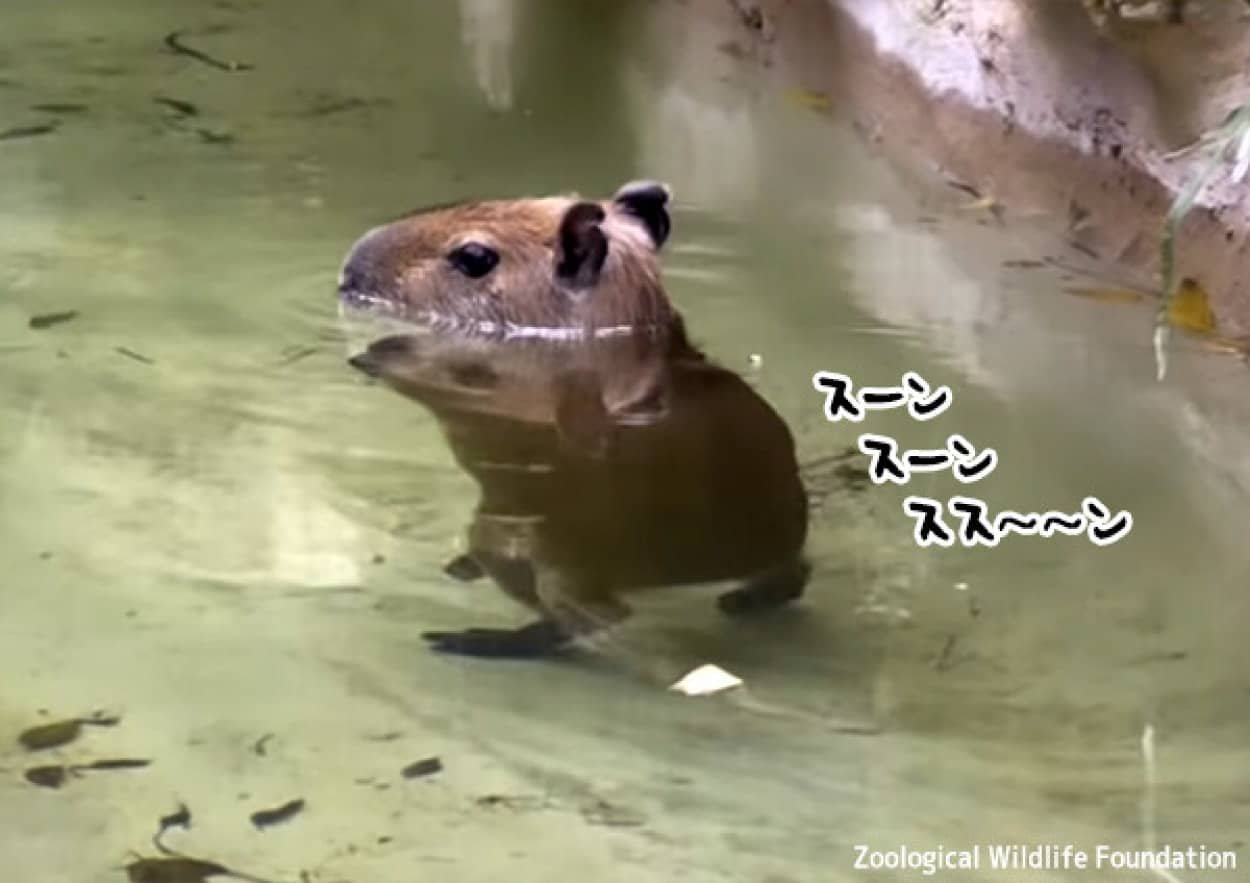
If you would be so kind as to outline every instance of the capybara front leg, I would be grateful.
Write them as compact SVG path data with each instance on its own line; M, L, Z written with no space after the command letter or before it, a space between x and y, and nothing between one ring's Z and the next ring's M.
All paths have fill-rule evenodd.
M571 636L556 621L541 619L516 629L471 628L459 631L435 631L423 633L423 637L435 652L476 657L503 659L530 659L545 656L558 651L571 640Z

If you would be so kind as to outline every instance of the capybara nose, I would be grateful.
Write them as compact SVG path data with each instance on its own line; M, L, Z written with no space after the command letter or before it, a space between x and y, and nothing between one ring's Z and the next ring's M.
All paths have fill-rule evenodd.
M360 294L372 294L369 275L360 268L353 262L349 262L341 271L339 279L338 290L341 295Z
M352 260L345 265L340 274L338 288L338 297L344 303L350 306L368 308L379 306L384 301L385 295L382 281L377 274Z

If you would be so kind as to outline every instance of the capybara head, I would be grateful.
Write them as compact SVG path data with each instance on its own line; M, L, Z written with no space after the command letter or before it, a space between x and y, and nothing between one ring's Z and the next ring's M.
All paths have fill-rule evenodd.
M654 327L663 329L679 321L661 283L658 255L670 232L669 191L663 184L644 181L626 184L608 201L588 201L571 196L469 202L421 210L369 231L354 244L341 270L338 291L343 303L350 308L376 311L440 328L488 336L555 336L568 331Z

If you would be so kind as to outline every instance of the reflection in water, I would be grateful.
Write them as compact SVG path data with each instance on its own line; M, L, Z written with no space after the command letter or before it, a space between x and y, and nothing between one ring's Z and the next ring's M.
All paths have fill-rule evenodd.
M735 579L746 584L719 597L721 609L732 615L784 604L801 594L808 571L800 556L806 532L807 499L798 476L793 439L781 418L735 374L712 364L685 343L641 335L575 343L442 341L410 335L386 337L352 362L432 410L440 421L457 462L477 481L482 495L469 530L468 554L449 565L448 572L466 579L488 574L505 593L536 611L539 621L515 631L477 629L432 635L436 648L479 655L524 655L545 650L571 636L589 634L630 614L620 594L635 589Z
M459 0L462 39L477 83L489 107L499 111L511 110L513 102L512 65L512 51L514 39L516 0Z
M648 33L648 53L636 55L626 69L626 93L638 139L637 164L649 174L682 183L682 197L710 210L737 212L745 210L757 196L760 163L758 103L761 97L744 74L744 67L735 51L739 44L726 41L725 33L683 13L679 6L656 4L642 22Z

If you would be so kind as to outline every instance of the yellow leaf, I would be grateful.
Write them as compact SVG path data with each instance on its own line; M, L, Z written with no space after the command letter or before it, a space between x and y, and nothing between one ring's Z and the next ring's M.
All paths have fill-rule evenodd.
M1076 287L1064 289L1065 293L1102 303L1117 304L1124 304L1141 302L1148 297L1145 293L1129 289L1105 287Z
M810 90L800 89L794 89L787 93L789 99L799 105L811 109L821 111L829 110L832 105L831 99L827 94Z
M1233 355L1244 357L1250 356L1250 341L1219 337L1213 337L1202 341L1203 347L1215 353Z
M1186 277L1181 283L1168 306L1168 321L1174 326L1200 334L1211 334L1215 329L1215 318L1210 306L1207 293L1194 279Z
M993 196L987 196L961 206L962 210L972 211L989 210L993 211L1001 206Z

